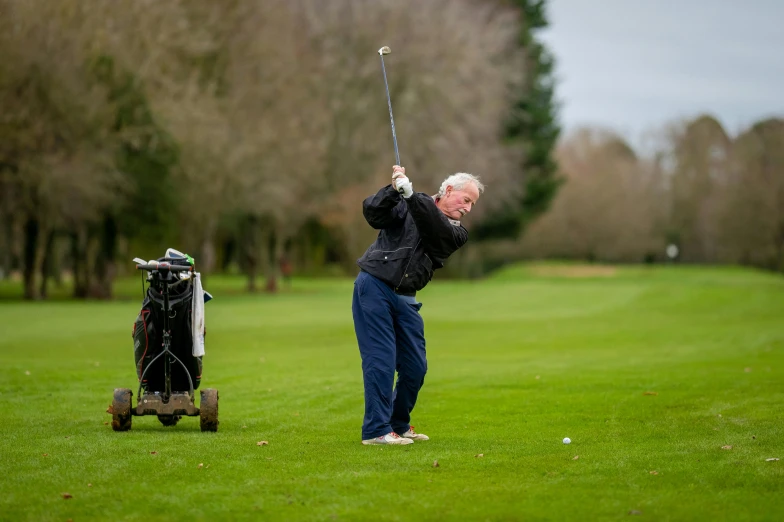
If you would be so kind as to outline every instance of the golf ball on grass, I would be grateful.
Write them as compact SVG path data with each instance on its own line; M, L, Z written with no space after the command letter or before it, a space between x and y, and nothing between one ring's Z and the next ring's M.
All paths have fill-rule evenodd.
M571 443L571 439L567 437L563 439L563 443L565 444L569 444Z

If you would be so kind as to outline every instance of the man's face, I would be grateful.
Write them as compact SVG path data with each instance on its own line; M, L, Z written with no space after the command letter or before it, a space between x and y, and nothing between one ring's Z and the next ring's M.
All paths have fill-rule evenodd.
M445 193L438 201L437 205L442 212L448 217L455 220L459 220L471 211L479 197L479 193L478 189L474 183L467 183L462 189L456 190L451 185L447 186Z

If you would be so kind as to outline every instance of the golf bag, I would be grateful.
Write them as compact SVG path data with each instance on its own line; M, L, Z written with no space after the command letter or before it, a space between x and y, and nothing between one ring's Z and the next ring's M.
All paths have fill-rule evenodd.
M144 378L142 384L143 389L148 392L165 392L165 377L163 356L152 362L163 350L163 329L164 299L160 289L154 284L150 284L133 327L134 353L138 380ZM202 370L202 357L194 357L193 351L192 314L193 290L193 281L189 278L171 283L160 283L169 285L169 322L171 337L170 351L187 367L187 375L182 365L173 360L171 366L171 390L181 392L189 390L189 374L194 390L199 387Z

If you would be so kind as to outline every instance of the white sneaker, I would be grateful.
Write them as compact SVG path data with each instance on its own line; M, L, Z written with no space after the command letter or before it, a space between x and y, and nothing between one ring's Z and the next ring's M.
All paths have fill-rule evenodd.
M394 432L391 432L385 435L372 439L362 440L362 445L383 445L387 444L392 445L403 445L412 444L414 441L409 438L403 438L399 436Z
M401 437L411 440L425 441L430 439L427 435L415 432L414 426L410 426L409 430L402 434Z

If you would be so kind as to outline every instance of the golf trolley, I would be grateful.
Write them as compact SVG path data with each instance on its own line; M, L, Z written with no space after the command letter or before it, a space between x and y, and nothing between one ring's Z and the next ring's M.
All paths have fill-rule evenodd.
M218 391L214 389L201 389L199 408L195 404L195 389L199 386L201 375L201 358L192 355L191 322L193 259L186 256L180 257L166 257L147 263L137 261L137 269L148 271L147 280L150 284L140 312L134 325L135 356L139 383L136 407L132 405L133 390L125 388L115 388L111 407L108 411L112 414L112 430L117 431L131 430L133 416L156 415L163 426L175 426L182 416L199 416L201 431L218 431Z

